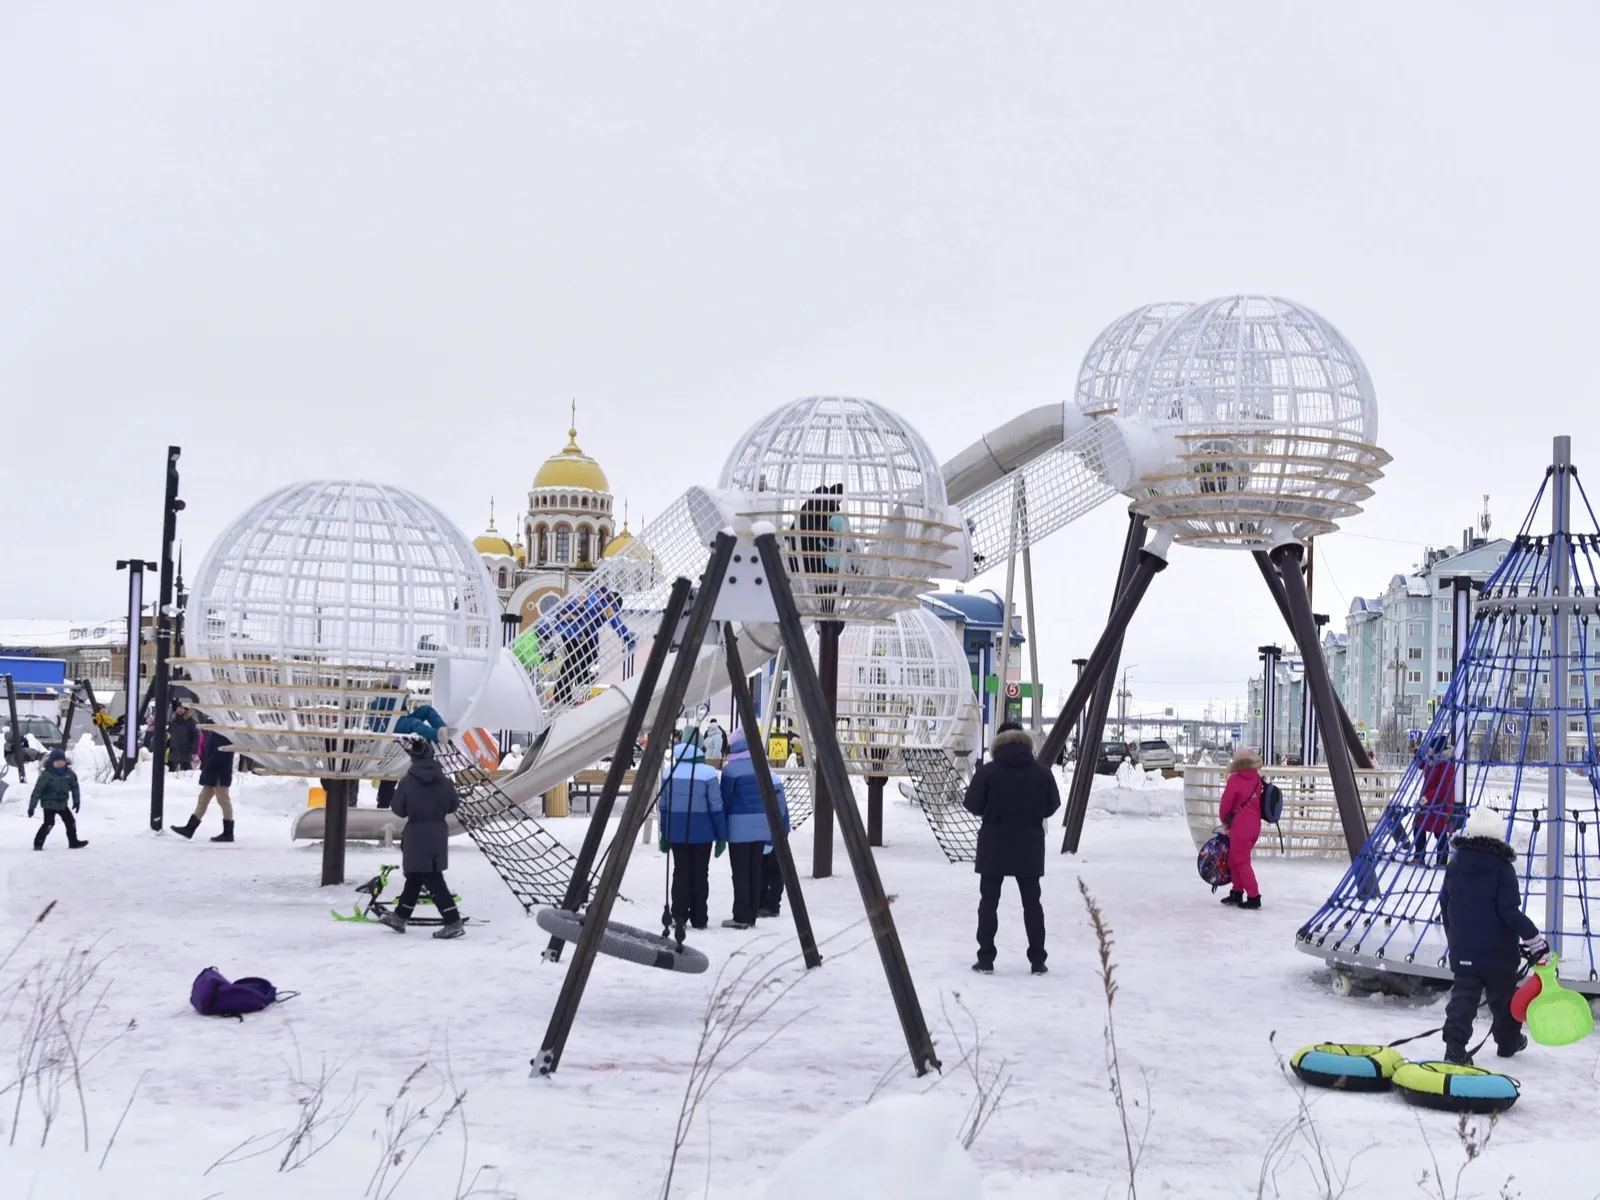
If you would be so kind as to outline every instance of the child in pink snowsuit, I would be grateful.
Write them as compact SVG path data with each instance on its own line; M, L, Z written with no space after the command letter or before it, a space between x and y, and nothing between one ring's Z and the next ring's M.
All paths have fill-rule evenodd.
M1242 750L1230 761L1220 805L1220 821L1229 834L1229 859L1233 888L1221 903L1247 909L1259 909L1261 905L1259 888L1251 861L1251 854L1261 832L1261 809L1262 781L1259 771L1261 760L1253 751Z

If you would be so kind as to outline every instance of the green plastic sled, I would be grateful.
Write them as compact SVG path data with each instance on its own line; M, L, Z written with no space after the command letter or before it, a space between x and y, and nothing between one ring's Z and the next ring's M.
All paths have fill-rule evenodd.
M1594 1016L1588 1000L1584 995L1563 988L1557 980L1557 958L1552 955L1551 962L1533 967L1540 980L1540 993L1527 1006L1527 1024L1530 1035L1536 1043L1546 1046L1560 1046L1575 1043L1588 1036L1594 1028Z

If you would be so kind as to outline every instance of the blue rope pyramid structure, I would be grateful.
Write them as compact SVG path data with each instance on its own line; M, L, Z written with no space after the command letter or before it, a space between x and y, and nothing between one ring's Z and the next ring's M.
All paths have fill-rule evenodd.
M1485 805L1505 820L1507 839L1516 853L1523 907L1558 952L1563 985L1600 996L1600 968L1594 918L1600 915L1600 749L1596 740L1595 705L1600 692L1600 524L1569 462L1568 438L1557 438L1555 460L1504 560L1474 600L1463 580L1455 586L1457 667L1415 758L1357 859L1325 904L1297 933L1297 947L1353 974L1399 975L1444 980L1450 979L1438 901L1448 840L1473 810ZM1550 534L1534 532L1536 517L1548 506ZM1572 500L1578 499L1582 530L1573 530Z

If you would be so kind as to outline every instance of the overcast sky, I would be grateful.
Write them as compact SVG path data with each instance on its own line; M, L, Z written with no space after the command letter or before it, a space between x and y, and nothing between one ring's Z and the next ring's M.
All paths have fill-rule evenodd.
M191 571L223 525L265 492L302 477L361 476L412 487L478 534L492 493L508 526L540 462L563 444L569 398L577 397L581 438L638 518L715 475L738 434L779 401L822 391L864 395L891 406L922 430L941 460L1024 408L1065 398L1086 345L1108 320L1142 302L1249 291L1281 294L1320 310L1360 348L1378 388L1381 442L1396 459L1367 512L1319 547L1318 608L1336 613L1462 530L1490 492L1497 533L1512 529L1538 484L1553 433L1571 432L1579 465L1600 462L1593 372L1598 20L1594 4L1339 3L723 4L0 4L0 474L5 502L0 617L99 617L122 609L118 556L157 557L164 446L183 446L183 538ZM1285 636L1251 562L1240 554L1178 549L1136 621L1127 650L1137 706L1241 695L1259 644ZM1059 534L1036 553L1044 672L1053 698L1103 622L1125 517L1114 504Z

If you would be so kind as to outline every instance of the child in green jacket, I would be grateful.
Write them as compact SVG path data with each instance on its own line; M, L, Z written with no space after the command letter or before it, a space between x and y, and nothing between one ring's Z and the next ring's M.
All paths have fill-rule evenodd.
M67 763L65 752L58 748L51 751L45 760L45 769L40 772L30 798L28 816L33 817L36 806L44 809L43 821L34 839L34 850L41 850L59 815L67 833L69 847L75 849L87 846L87 841L78 839L73 813L81 808L81 797L78 779Z

